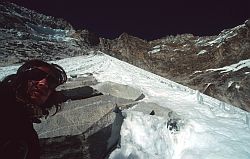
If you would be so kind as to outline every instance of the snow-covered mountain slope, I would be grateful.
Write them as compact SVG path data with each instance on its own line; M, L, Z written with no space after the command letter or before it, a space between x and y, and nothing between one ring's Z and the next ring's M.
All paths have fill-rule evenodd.
M168 130L166 121L164 117L148 116L150 114L136 113L131 110L126 111L126 117L121 132L121 147L112 154L110 158L129 158L133 156L133 158L198 158L237 158L246 159L250 157L249 140L250 142L250 123L249 125L250 114L230 105L224 103L183 86L123 62L105 55L101 56L92 56L72 59L76 65L72 62L68 63L64 60L57 62L64 66L69 74L79 74L92 72L99 82L110 81L132 86L142 91L146 97L143 101L156 103L161 106L170 108L180 115L185 124L179 132L171 134Z
M250 111L250 83L249 85L250 77L247 73L250 72L250 68L245 64L232 71L225 72L217 71L217 69L240 64L245 61L250 59L250 31L249 20L244 24L230 28L226 28L218 35L201 37L190 34L182 34L174 36L168 36L155 40L149 42L123 33L118 39L110 40L102 39L100 43L103 48L104 52L117 58L161 76L167 78L191 88L199 90L205 94L245 110ZM232 87L228 87L228 83L233 83ZM234 88L236 84L238 88Z
M170 81L118 60L106 55L98 56L78 57L71 59L68 63L68 59L58 61L58 64L62 65L69 74L74 74L93 73L95 77L99 82L110 81L131 86L141 90L147 97L142 101L149 102L153 102L163 107L167 107L175 111L184 120L185 125L177 132L171 134L168 130L166 120L162 117L150 116L147 114L133 112L132 110L126 111L126 116L121 132L121 148L116 150L111 156L111 158L121 158L123 155L125 159L130 157L139 158L219 158L250 158L250 152L249 147L250 135L249 122L250 114L239 109L204 95L198 92Z
M62 66L66 71L68 76L82 76L87 73L91 73L100 82L109 81L130 86L141 91L145 96L138 105L122 112L125 118L121 128L121 138L120 146L111 153L110 158L113 159L134 158L147 159L212 159L250 159L250 113L215 99L176 83L156 75L148 72L104 54L100 54L95 55L82 56L64 59L54 62ZM143 103L153 103L163 108L167 108L173 110L180 118L177 122L177 126L176 131L170 129L168 121L168 116L156 111L155 115L150 115L143 110ZM17 67L0 67L0 78L15 71Z
M219 68L225 68L229 66L241 64L243 62L250 59L250 30L249 19L245 23L231 28L226 28L218 35L201 37L190 34L184 34L173 36L167 36L151 41L147 41L124 33L117 38L112 40L99 37L86 29L76 30L69 23L64 20L44 15L20 6L6 2L0 2L0 41L0 66L6 66L21 63L30 59L40 59L48 61L55 60L87 54L91 51L100 51L139 67L194 89L199 90L205 94L250 112L250 68L242 65L233 71L223 72L225 71L218 71Z

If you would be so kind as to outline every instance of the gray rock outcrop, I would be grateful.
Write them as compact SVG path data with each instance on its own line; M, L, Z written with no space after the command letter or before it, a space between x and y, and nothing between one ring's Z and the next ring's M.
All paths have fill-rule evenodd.
M39 136L41 145L41 158L47 159L64 158L86 158L97 159L106 157L116 145L119 139L120 138L111 137L111 132L115 132L112 125L118 122L113 123L117 117L114 112L115 108L126 109L135 105L139 102L134 100L141 96L140 91L128 86L116 84L108 82L103 84L95 82L96 80L93 76L89 75L89 76L69 80L69 81L58 88L58 90L62 95L62 102L60 111L56 114L45 119L42 119L42 123L38 124L33 124ZM119 93L117 94L112 93L112 91L107 94L107 90L116 90L121 91L124 96L130 98L121 98ZM90 83L94 86L83 86L78 83ZM112 89L102 89L98 90L94 89L95 84L99 85L95 88L110 88ZM132 95L134 99L130 99L131 97L130 92L139 92ZM121 122L117 125L121 127Z

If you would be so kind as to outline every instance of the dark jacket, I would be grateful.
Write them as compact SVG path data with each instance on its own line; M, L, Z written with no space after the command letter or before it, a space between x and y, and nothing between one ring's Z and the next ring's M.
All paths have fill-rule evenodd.
M0 86L0 100L1 104L0 108L0 124L1 128L0 133L0 159L39 159L40 153L40 149L38 136L36 132L33 127L33 123L31 122L23 104L16 101L15 92L8 83L3 84L1 81Z

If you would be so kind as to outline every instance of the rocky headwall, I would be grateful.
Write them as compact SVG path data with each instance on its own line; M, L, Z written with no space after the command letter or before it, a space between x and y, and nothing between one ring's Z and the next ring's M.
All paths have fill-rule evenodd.
M233 28L224 30L218 35L201 37L190 34L185 34L174 36L168 36L152 41L146 41L123 33L119 38L112 40L102 39L100 45L101 49L105 52L119 59L164 77L205 93L206 94L248 111L250 111L250 102L249 104L250 95L249 91L250 85L248 84L250 67L247 66L239 70L222 73L219 71L211 71L211 69L221 68L227 66L233 65L245 60L250 59L250 34L249 21L244 22L246 23ZM230 83L235 83L232 85L228 84ZM209 84L209 91L207 90Z

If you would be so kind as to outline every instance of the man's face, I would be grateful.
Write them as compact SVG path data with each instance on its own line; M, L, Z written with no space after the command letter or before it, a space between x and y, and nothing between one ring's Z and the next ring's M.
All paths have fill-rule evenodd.
M30 102L37 105L41 105L45 103L49 97L51 95L52 91L49 87L48 79L45 76L43 79L37 80L28 80L28 83L27 94L30 98ZM46 68L42 68L43 71L47 71Z
M45 103L50 95L52 91L50 90L48 86L47 79L45 78L39 81L31 81L33 80L28 81L28 88L27 92L30 97L31 103L39 105L41 105Z

